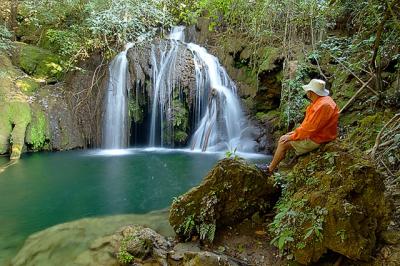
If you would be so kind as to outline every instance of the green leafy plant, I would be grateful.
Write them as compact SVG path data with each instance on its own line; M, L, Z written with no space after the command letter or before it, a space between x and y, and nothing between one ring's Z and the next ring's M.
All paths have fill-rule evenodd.
M216 225L212 223L211 224L203 223L201 225L200 223L199 229L200 239L206 239L210 242L212 242L214 240L216 228Z
M185 235L191 236L192 232L195 227L194 215L189 215L191 216L187 216L184 221L182 230Z
M131 263L134 259L134 256L130 254L127 250L127 246L128 242L132 240L133 238L132 236L128 236L123 239L119 248L119 250L117 254L118 261L123 264L127 264Z
M7 51L11 49L13 47L11 39L12 35L10 31L3 25L0 25L0 52L3 51Z
M336 233L336 235L340 237L342 243L343 242L347 239L347 237L346 230L344 229L340 229L342 230L338 230Z
M281 120L287 129L296 123L300 122L304 116L305 107L309 103L304 97L305 94L302 86L307 75L308 70L305 64L300 64L297 69L294 79L287 79L283 80L283 87L281 95L281 107L280 105L281 113Z
M233 158L233 160L238 160L240 157L236 154L237 150L237 149L236 147L233 151L229 150L225 152L225 157L228 158Z
M294 248L301 249L314 241L320 241L323 237L323 225L325 220L325 216L328 214L326 209L319 206L311 207L307 199L301 198L296 199L292 197L295 192L292 187L296 187L296 182L302 182L307 183L309 178L302 178L290 176L286 177L279 175L274 175L276 183L281 185L283 192L282 196L276 205L276 214L272 223L268 226L270 231L274 237L271 242L273 245L277 246L281 254L290 254L290 249Z

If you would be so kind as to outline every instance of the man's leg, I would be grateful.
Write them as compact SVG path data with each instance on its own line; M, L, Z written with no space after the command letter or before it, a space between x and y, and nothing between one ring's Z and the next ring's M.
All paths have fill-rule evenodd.
M272 161L269 166L269 171L272 172L275 170L278 165L285 157L287 151L293 148L289 141L287 141L285 137L287 135L283 135L278 142L278 146L274 155Z

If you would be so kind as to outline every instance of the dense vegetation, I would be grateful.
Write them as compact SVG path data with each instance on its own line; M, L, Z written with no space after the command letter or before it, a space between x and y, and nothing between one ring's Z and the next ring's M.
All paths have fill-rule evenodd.
M172 24L172 20L168 13L163 11L163 4L155 0L143 1L132 0L124 1L115 1L105 0L93 1L81 0L57 1L37 0L15 1L2 1L1 6L2 13L0 18L3 22L0 29L0 48L7 48L11 46L9 39L17 40L36 45L51 50L64 58L66 66L72 65L79 60L86 58L94 51L100 50L110 57L115 51L127 42L139 43L150 40L157 31Z
M235 67L244 69L254 82L250 84L260 90L263 76L270 74L271 58L279 58L281 88L278 108L265 111L256 110L254 98L250 99L250 113L261 121L277 121L276 132L290 130L301 120L306 102L300 86L311 78L318 77L326 80L341 110L341 138L348 144L356 146L371 157L388 178L387 186L397 184L400 180L400 114L400 45L400 5L398 0L372 0L364 1L342 0L133 0L118 1L107 0L8 0L0 2L0 50L9 52L21 42L37 46L50 51L58 57L56 80L62 80L62 74L77 67L78 63L97 51L109 60L127 41L138 45L150 41L156 36L162 35L173 25L180 24L193 25L203 18L207 19L209 29L223 45L232 36L246 46L249 55L245 59L236 57ZM305 206L304 201L290 202L287 197L280 200L275 220L270 229L276 236L273 242L282 250L291 245L295 238L301 239L299 235L293 236L292 224L284 221L292 211ZM313 225L304 235L303 239L317 240L322 237L322 225L327 210L316 207L306 213L302 210L303 219ZM137 120L141 119L137 106L131 106L130 110ZM177 117L178 125L187 126L183 118ZM298 245L304 245L303 241L297 241ZM296 68L290 67L294 61ZM304 182L313 182L308 179Z

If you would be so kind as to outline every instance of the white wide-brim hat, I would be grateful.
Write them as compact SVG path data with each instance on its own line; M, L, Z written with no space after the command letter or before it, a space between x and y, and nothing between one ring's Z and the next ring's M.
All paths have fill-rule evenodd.
M318 95L321 96L327 96L329 95L329 91L325 89L325 81L318 79L313 79L309 82L310 83L301 87L307 92L308 91L312 91Z

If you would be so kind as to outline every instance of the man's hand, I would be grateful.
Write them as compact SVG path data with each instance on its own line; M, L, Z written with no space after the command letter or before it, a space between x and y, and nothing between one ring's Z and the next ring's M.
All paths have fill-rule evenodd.
M279 142L283 143L283 144L288 142L289 140L290 142L290 137L293 133L294 132L290 132L280 137Z

